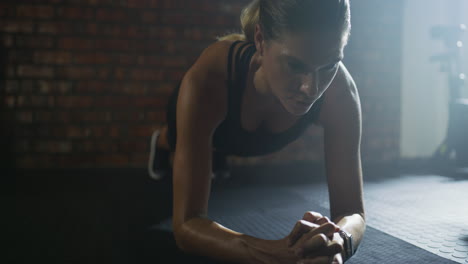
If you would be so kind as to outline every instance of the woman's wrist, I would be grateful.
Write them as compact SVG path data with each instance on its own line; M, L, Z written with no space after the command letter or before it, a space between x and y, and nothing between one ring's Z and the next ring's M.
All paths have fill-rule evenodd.
M343 239L343 249L342 256L344 261L352 257L356 251L361 241L366 228L366 224L364 218L359 214L354 214L352 215L346 216L340 219L337 224L340 226L341 230L345 232L345 233L340 234L341 239ZM345 242L346 237L351 237L346 241Z

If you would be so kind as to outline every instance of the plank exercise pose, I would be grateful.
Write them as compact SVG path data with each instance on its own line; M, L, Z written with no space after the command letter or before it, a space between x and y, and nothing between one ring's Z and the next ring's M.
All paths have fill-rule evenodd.
M361 131L361 109L357 87L342 61L351 28L349 0L254 0L243 9L241 16L242 34L229 34L208 45L184 76L170 100L167 117L167 124L153 134L149 171L152 177L161 178L168 165L172 167L173 201L173 231L178 247L183 251L230 263L342 263L351 257L361 242L365 229L365 219L362 189L362 174L360 153ZM276 152L299 137L312 122L323 127L326 174L328 183L331 218L307 210L285 238L277 240L266 240L247 235L222 226L208 217L208 204L213 172L222 167L223 159L228 155L247 157ZM174 156L172 162L168 162L170 154Z

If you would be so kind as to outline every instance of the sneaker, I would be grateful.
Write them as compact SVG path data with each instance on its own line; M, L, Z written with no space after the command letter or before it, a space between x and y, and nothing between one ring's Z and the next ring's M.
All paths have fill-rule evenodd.
M157 140L160 134L160 130L155 130L152 135L150 146L150 152L148 164L148 172L151 178L155 180L160 180L168 174L170 169L169 160L170 151L158 148L157 145Z

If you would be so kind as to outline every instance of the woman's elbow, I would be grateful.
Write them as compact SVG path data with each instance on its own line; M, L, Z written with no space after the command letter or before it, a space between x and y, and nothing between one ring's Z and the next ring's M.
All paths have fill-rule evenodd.
M181 251L186 252L188 251L188 246L186 242L187 240L187 233L184 229L184 223L179 223L173 222L173 235L177 246Z

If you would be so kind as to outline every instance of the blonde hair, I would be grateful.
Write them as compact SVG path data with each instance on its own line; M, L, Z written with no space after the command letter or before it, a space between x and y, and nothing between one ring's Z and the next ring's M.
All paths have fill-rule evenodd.
M260 0L254 0L242 9L241 13L240 18L242 33L232 33L216 38L220 41L225 40L240 40L245 41L245 40L253 42L254 41L255 27L258 22L259 22Z
M350 13L349 0L254 0L243 8L240 17L242 33L233 33L217 38L219 40L244 40L254 42L255 27L258 23L261 27L263 35L265 40L276 40L282 38L286 32L303 32L319 30L328 32L332 29L342 33L346 40L349 35L351 26L350 21Z

